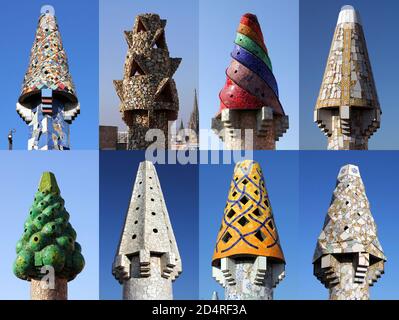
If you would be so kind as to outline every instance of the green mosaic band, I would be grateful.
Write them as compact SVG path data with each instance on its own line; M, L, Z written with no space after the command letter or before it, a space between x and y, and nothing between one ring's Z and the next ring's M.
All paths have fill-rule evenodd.
M240 46L247 50L262 60L268 67L272 72L272 66L271 61L269 57L266 53L263 48L262 48L254 41L248 37L238 32L235 41L235 43Z

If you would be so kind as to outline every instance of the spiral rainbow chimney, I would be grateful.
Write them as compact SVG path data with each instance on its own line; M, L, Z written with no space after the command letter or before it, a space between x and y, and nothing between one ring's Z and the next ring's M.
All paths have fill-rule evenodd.
M259 23L255 15L248 13L242 16L237 31L233 50L231 54L232 60L226 71L226 82L219 95L220 103L220 110L212 121L212 128L225 143L227 149L251 149L252 147L245 144L245 129L253 129L253 135L253 149L275 149L275 142L288 130L288 118L285 114L279 99L278 85L273 73L272 65Z

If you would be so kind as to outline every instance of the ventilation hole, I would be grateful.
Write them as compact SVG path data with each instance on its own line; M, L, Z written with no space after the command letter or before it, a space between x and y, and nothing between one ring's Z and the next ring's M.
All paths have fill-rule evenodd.
M36 242L37 242L39 238L38 237L34 237L33 241L34 240Z
M163 88L158 94L155 98L155 102L172 103L174 102L174 96L170 81L166 81L168 82L163 86Z
M225 232L227 233L223 236L222 241L225 243L227 243L232 237L230 233L229 232Z
M139 207L136 207L136 210L139 210Z
M138 223L138 220L137 220L133 223L136 224Z
M27 231L27 229L24 229L25 234Z
M150 190L154 189L152 188L154 187L150 187Z
M362 215L358 212L357 215L360 216Z
M266 238L266 237L262 231L260 230L259 230L255 233L255 237L260 241L263 242Z
M253 214L259 217L260 215L261 217L261 213L258 208L255 208L252 212Z
M350 204L349 203L349 201L346 201L346 205Z
M142 69L138 64L136 61L133 61L131 65L131 67L129 76L132 77L136 76L145 75L145 73Z
M136 239L137 235L136 237L136 234L133 234L132 239Z
M265 206L268 207L270 206L268 199L265 199L264 202Z
M346 226L344 228L345 231L349 229L348 228L350 227Z
M249 182L247 181L249 180L245 179L241 182L245 185Z
M233 95L230 95L230 98L233 98Z
M158 233L158 229L154 228L153 231L154 233Z
M158 38L156 41L156 43L154 45L155 48L166 49L166 45L165 36L163 32Z
M234 180L237 181L238 177L235 177Z
M32 210L30 210L30 215L32 215Z
M244 216L242 217L238 220L238 223L242 226L244 226L248 224L249 222L249 220Z
M257 180L257 177L255 176L252 177L254 178L252 179Z
M258 190L256 190L253 192L257 195L259 195L259 194Z
M247 197L244 195L240 200L240 202L244 205L249 201Z
M55 230L55 225L54 225L50 228L53 230Z
M274 225L272 220L271 220L267 223L270 229L273 230L275 229Z
M144 25L141 21L142 20L139 20L137 28L137 32L138 32L145 31L143 32L147 31Z
M152 201L154 202L154 199L152 197L151 200Z
M139 184L142 184L142 181L140 181Z
M138 198L142 197L140 196L142 195L138 195Z
M40 217L38 217L39 222L42 218Z
M234 73L237 73L237 70L235 70Z
M231 219L236 213L234 210L235 209L230 209L230 210L227 215L227 217Z
M241 53L238 51L237 54L238 55Z
M154 216L157 214L154 212L150 213Z
M238 194L237 193L235 190L232 194L233 198L234 197Z
M152 179L152 177L149 177L149 179Z

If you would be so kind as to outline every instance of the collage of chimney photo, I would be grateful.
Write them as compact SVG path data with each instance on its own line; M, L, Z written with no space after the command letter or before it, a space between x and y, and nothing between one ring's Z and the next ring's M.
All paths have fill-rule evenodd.
M399 176L399 153L397 91L399 68L397 50L399 0L215 0L16 0L1 2L0 90L3 99L0 126L0 201L5 222L0 237L0 302L12 300L151 300L152 315L172 314L189 319L196 305L182 305L183 301L203 301L210 305L208 315L233 314L234 302L252 300L399 300L399 270L397 195ZM219 309L228 299L230 307Z

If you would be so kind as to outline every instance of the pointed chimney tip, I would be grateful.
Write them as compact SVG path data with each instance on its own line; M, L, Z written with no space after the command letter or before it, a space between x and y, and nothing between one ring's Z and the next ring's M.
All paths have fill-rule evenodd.
M337 24L348 23L356 23L361 24L361 21L360 16L357 10L355 10L353 6L349 5L346 5L342 7L338 18Z
M41 10L41 14L44 15L49 15L54 16L55 14L55 10L53 6L49 5L45 5L43 6L42 6Z

